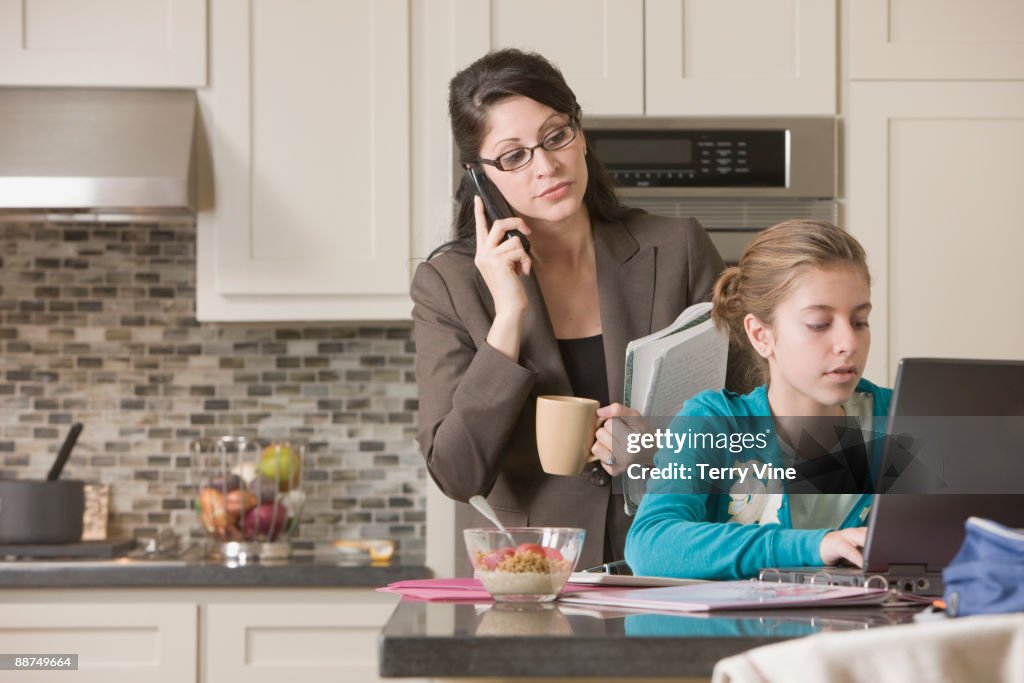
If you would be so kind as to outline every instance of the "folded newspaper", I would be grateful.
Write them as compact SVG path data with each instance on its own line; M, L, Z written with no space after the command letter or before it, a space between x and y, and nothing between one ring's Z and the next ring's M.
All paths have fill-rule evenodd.
M689 306L668 327L629 343L626 350L624 404L638 410L642 415L668 417L676 415L687 400L702 391L720 389L724 387L728 352L728 336L715 327L710 315L712 304L707 301Z

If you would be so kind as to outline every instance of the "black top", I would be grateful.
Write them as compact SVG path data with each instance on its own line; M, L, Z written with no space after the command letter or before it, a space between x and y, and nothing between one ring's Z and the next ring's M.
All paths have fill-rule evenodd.
M602 334L590 337L571 339L558 339L557 341L562 359L575 396L597 400L601 406L610 404L603 340Z
M575 396L594 399L602 406L610 404L603 340L602 334L583 338L557 340L564 366ZM623 559L621 549L615 549L612 539L613 530L606 523L603 555L605 563ZM608 486L611 478L598 462L588 464L587 470L590 482L598 486ZM621 496L612 495L609 499L609 508L622 506ZM607 519L611 520L616 518L610 509Z

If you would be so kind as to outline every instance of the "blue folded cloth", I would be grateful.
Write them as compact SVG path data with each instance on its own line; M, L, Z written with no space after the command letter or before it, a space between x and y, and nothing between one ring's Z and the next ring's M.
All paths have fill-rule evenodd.
M971 516L965 524L966 534L963 544L951 563L943 572L947 611L952 616L964 616L1016 612L1024 612L1024 530L1013 529L991 520Z

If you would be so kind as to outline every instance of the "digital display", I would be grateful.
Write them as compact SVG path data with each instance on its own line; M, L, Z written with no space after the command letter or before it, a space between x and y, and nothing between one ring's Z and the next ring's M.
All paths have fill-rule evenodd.
M632 139L618 138L597 139L594 144L597 152L603 162L610 166L632 166L637 165L649 168L655 166L664 165L669 166L690 165L693 161L693 143L690 139L645 137Z
M786 187L788 132L784 129L689 129L637 130L592 128L586 132L590 142L617 186L640 188L666 187Z

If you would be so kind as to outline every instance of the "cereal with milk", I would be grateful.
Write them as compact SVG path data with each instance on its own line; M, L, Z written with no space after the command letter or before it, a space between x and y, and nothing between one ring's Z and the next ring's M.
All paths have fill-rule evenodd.
M477 552L475 564L477 576L489 592L494 595L529 594L556 594L567 581L572 569L571 563L564 560L558 550L525 544L516 549L504 548L489 553Z

